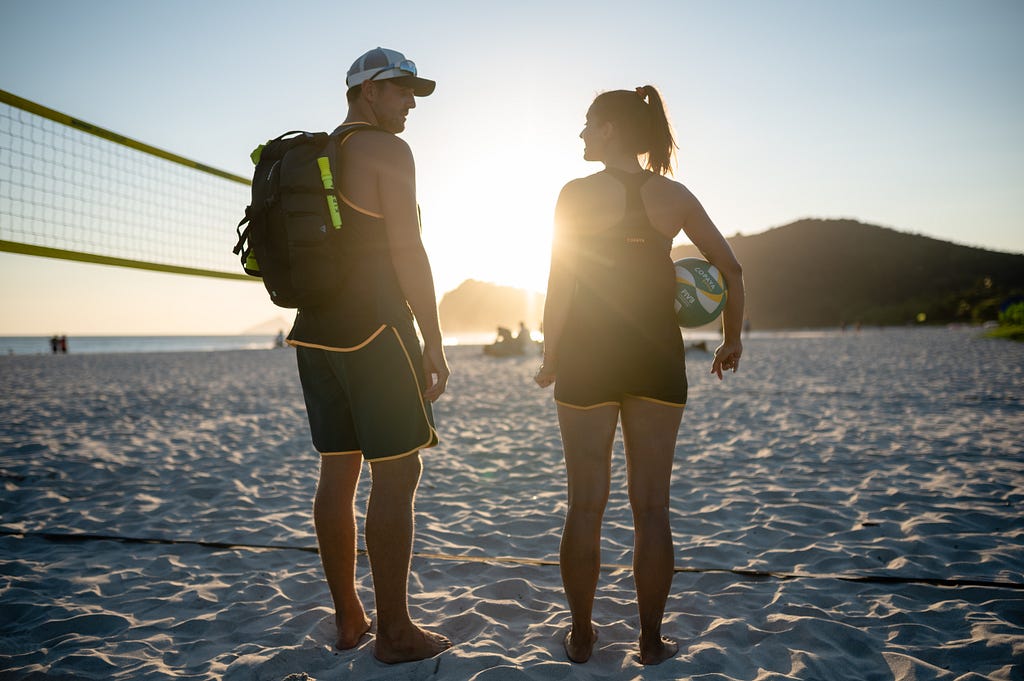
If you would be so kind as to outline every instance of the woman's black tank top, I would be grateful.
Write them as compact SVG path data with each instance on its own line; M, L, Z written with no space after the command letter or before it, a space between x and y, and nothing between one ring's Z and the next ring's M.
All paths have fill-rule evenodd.
M662 350L682 353L682 340L674 309L675 275L670 253L672 240L653 228L646 212L641 195L642 186L654 175L647 170L636 174L607 168L607 173L624 185L626 197L624 217L615 225L605 231L585 237L579 246L576 269L577 283L566 331L581 343L596 334L618 336L624 345L633 346L639 344L637 351L652 343Z

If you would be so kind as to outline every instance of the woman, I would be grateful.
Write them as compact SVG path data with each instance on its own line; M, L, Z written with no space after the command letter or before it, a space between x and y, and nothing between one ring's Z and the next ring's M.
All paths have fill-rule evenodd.
M659 92L651 85L640 88L602 93L591 104L582 133L585 160L603 162L605 170L565 184L557 201L555 236L544 317L544 359L535 379L542 388L554 384L568 483L568 508L560 548L561 575L573 621L563 643L570 660L586 662L598 635L592 624L592 610L599 573L601 520L609 494L612 444L620 414L625 448L629 497L635 526L633 570L640 618L639 657L643 664L657 664L677 654L678 644L661 636L661 624L675 566L668 508L673 456L687 392L683 343L674 311L675 277L669 249L680 229L723 274L729 292L723 316L723 341L714 354L711 372L722 378L723 371L737 371L742 351L740 338L744 296L741 268L727 243L695 197L683 185L667 178L676 146Z

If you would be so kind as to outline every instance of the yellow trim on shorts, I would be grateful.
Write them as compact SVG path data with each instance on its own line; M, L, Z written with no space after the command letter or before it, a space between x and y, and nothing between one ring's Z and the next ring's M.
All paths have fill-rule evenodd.
M421 450L427 448L427 445L416 448L407 452L391 456L374 458L372 459L366 459L371 465L375 463L400 459L415 454Z
M358 350L366 346L374 340L384 329L388 328L388 324L383 324L366 339L357 345L349 347L336 347L310 343L290 339L286 342L293 347L304 347L335 352L350 352Z
M590 410L606 406L617 406L621 408L621 403L616 401L604 402L593 405L583 406L573 404L557 400L554 401L558 404L565 407L583 411ZM678 403L670 402L649 397L634 395L626 395L628 397L666 406L678 408L684 408L687 403Z
M666 406L681 408L686 406L686 403L677 403L666 401L644 396L634 395L628 395L626 396L632 398L650 402Z
M371 459L365 459L372 464L377 462L393 460L406 457L416 453L422 449L427 448L427 445L425 445L403 453L391 456ZM320 453L321 457L333 457L353 455L359 455L366 458L362 450L351 450L353 451Z
M615 401L605 402L587 406L576 405L569 403L556 400L554 401L559 405L579 410L590 410L607 406L614 406L621 407L620 403Z
M430 423L427 413L422 392L419 392L419 381L417 377L416 371L408 351L397 329L393 326L391 328L406 358L409 367L417 387L419 400L424 421L428 424L428 429L430 434L427 441L423 444L407 452L389 457L373 459L373 461L378 461L399 458L409 455L421 449L428 448L435 445L430 444L432 440L440 440L435 428Z

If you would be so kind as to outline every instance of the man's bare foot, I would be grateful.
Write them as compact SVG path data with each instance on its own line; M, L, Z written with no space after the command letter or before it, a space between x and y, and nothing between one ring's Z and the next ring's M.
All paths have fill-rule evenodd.
M374 656L382 662L390 664L420 660L436 656L452 646L452 642L445 636L414 627L394 637L385 637L378 627L374 651Z
M589 637L585 637L574 633L573 629L570 627L565 636L563 641L563 645L567 656L573 662L580 663L584 663L589 659L591 655L598 636L596 629L591 627Z
M649 644L641 637L639 656L641 663L645 665L656 665L675 656L679 648L678 643L667 638L659 637Z
M368 632L371 626L371 621L364 613L359 617L355 618L349 623L341 624L336 616L337 632L338 636L335 647L340 650L347 650L356 647L365 634Z

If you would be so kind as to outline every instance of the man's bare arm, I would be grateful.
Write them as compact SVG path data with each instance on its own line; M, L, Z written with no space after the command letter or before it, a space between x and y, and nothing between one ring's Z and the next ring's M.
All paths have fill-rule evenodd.
M424 341L424 359L427 389L424 394L430 399L435 399L444 391L449 372L443 349L435 291L430 264L421 239L415 184L415 168L411 151L405 142L394 136L381 137L378 158L378 188L391 256L400 287L415 317Z

